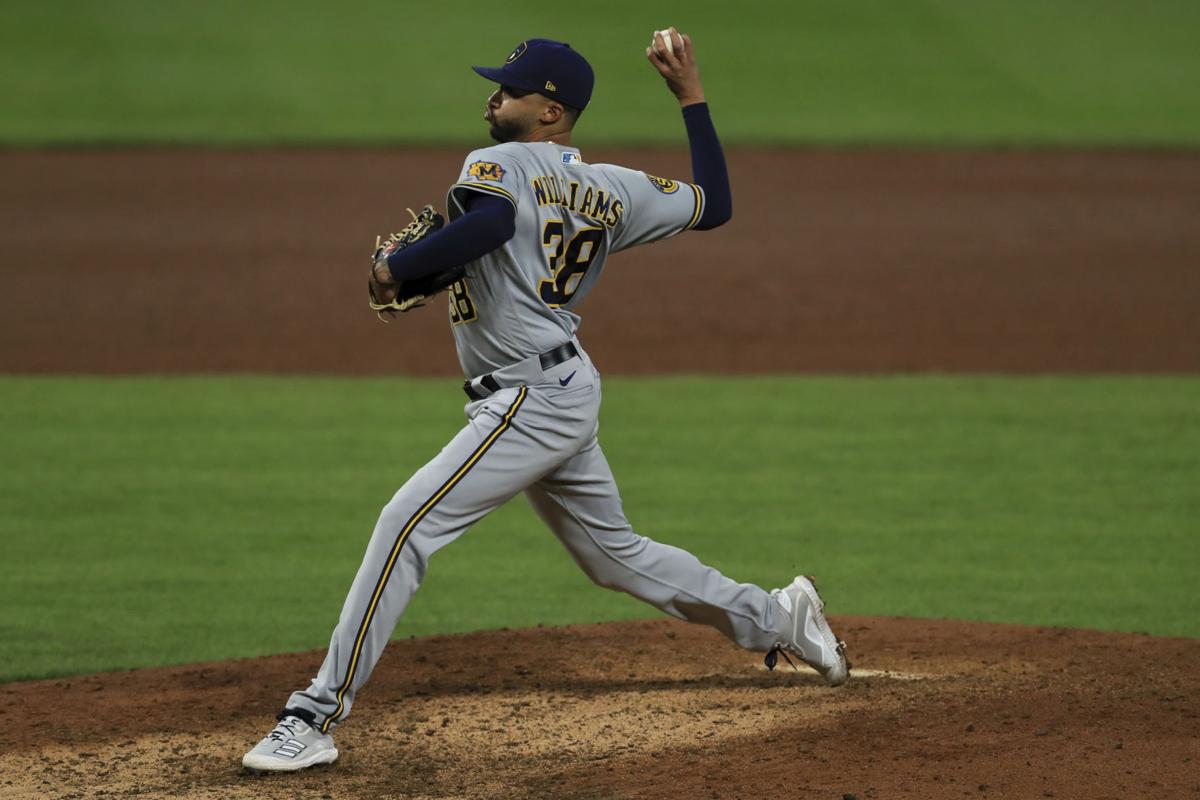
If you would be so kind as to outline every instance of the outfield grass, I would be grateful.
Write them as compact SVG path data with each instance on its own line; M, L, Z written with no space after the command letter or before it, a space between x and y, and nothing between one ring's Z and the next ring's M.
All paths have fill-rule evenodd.
M0 0L0 144L188 142L207 144L298 142L479 142L484 133L480 115L488 85L466 68L471 64L497 64L522 39L536 35L567 39L591 59L600 75L594 102L580 130L579 143L679 143L683 134L676 108L642 54L653 29L672 23L694 35L719 128L728 143L820 143L1200 145L1200 50L1200 4L1187 0L1134 3L1118 0L907 0L878 0L729 3L712 0L554 4L524 0L488 5L458 0L430 4L351 0L333 6L316 0L208 0L202 3L155 0L79 0L45 4Z
M1196 378L914 378L611 379L607 381L602 435L632 522L646 535L686 547L738 579L778 586L798 571L818 573L833 612L966 618L1200 636L1200 528L1200 379ZM0 540L0 680L243 656L324 646L379 509L398 485L459 427L461 398L452 381L261 378L109 379L0 377ZM592 587L519 499L440 553L397 636L657 615L625 596Z

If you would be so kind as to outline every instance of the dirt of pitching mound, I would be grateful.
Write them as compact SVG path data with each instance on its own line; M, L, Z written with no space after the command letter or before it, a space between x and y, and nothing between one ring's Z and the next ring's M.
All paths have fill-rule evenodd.
M668 620L482 633L393 642L335 741L343 753L337 764L291 775L256 775L240 768L240 756L266 732L289 690L306 684L323 654L316 652L219 663L98 675L0 686L0 798L739 798L799 796L810 798L1177 798L1200 797L1200 640L951 621L840 617L834 627L850 644L855 673L846 688L829 689L810 670L766 672L760 661L708 629Z
M782 372L1200 372L1200 155L1189 153L735 151L729 156L736 212L730 225L614 255L599 286L581 304L583 341L601 370L609 373ZM0 273L5 281L0 297L0 372L112 373L226 371L457 375L444 297L385 328L367 309L365 288L367 256L376 234L407 220L403 207L439 202L460 168L463 151L212 151L0 152ZM584 155L674 177L691 174L686 151L591 151Z

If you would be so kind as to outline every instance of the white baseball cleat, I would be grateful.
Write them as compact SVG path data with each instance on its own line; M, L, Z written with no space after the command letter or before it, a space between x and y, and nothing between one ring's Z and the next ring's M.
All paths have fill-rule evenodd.
M281 719L271 732L242 758L242 765L249 769L259 771L290 772L321 764L333 763L339 754L330 735L322 734L299 717L288 716Z
M824 615L824 606L811 579L803 576L799 576L785 588L773 590L771 594L783 611L780 639L767 654L765 664L773 670L779 652L792 652L823 676L831 686L840 686L849 680L850 665L845 656L845 644L834 635Z

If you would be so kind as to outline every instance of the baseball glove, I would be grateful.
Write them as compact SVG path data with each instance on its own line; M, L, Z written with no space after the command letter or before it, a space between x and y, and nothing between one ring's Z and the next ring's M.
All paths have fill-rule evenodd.
M465 270L460 266L413 281L406 281L396 284L379 282L375 268L390 255L415 243L443 227L445 220L431 205L425 205L419 214L407 209L414 220L398 233L393 233L385 240L377 236L368 286L370 307L382 321L387 322L397 314L423 306L427 299L446 289L453 283L462 278Z

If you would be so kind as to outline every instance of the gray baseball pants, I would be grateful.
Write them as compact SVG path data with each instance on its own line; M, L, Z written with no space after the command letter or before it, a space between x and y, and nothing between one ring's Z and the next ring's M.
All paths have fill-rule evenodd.
M581 349L579 355L547 370L525 364L525 384L506 388L466 405L467 425L399 490L382 511L335 628L324 663L308 689L292 694L286 708L308 717L325 732L349 715L356 692L368 679L403 612L422 581L430 556L522 490L537 512L589 577L601 586L624 591L679 619L711 625L746 649L766 651L778 641L776 605L769 593L755 585L736 583L683 550L637 535L624 515L617 487L597 438L601 388L599 376Z

